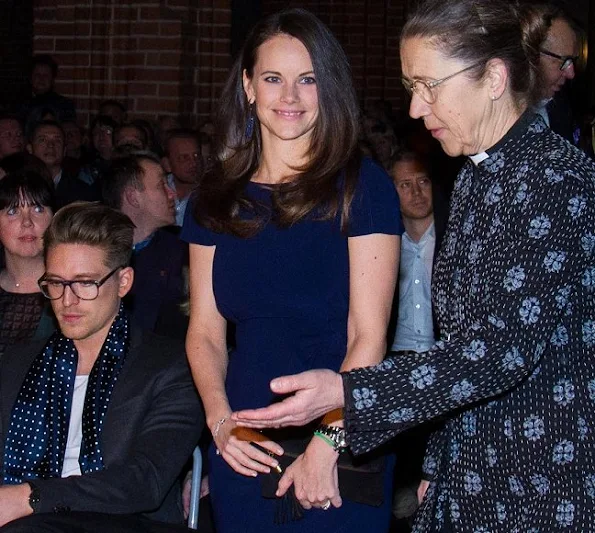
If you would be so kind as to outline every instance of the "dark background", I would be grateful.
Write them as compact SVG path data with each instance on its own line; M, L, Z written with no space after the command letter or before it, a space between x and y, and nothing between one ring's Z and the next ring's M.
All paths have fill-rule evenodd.
M29 92L28 81L29 59L33 53L51 53L61 66L57 84L58 91L75 99L81 124L86 125L102 99L116 98L126 102L131 116L152 119L162 115L184 115L193 123L209 119L235 52L252 24L260 17L289 5L306 7L315 13L330 26L344 47L351 61L356 88L363 108L377 100L388 100L398 113L405 108L405 96L399 80L400 72L398 45L399 34L412 0L305 0L292 2L285 0L145 0L127 3L116 0L0 0L0 106L7 107ZM583 110L595 106L595 54L591 55L574 84L574 99ZM568 3L569 9L587 30L591 43L595 42L595 0L577 0Z

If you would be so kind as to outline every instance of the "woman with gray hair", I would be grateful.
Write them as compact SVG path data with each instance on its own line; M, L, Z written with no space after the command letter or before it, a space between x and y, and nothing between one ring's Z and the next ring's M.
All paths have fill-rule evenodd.
M344 407L346 443L355 454L371 450L408 428L430 420L445 419L444 428L432 436L424 467L430 481L414 529L418 532L462 532L595 531L595 369L592 362L595 348L595 166L584 154L552 132L532 110L540 95L539 56L547 25L505 1L429 0L421 3L405 25L401 40L402 81L411 95L410 116L421 119L449 156L468 155L455 185L446 236L435 266L433 294L442 338L430 351L415 356L389 359L376 366L338 374L323 369L273 380L273 392L293 395L267 408L233 414L239 424L255 427L299 425L333 408Z

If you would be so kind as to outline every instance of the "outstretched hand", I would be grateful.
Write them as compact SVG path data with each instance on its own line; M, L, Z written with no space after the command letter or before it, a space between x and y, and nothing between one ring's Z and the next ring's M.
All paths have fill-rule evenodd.
M265 408L240 411L232 414L232 418L238 425L255 428L264 428L292 426L301 426L321 417L327 413L344 405L343 390L343 383L340 375L330 370L322 369L318 370L310 370L299 374L277 378L271 381L271 390L275 393L281 395L292 394L290 396Z

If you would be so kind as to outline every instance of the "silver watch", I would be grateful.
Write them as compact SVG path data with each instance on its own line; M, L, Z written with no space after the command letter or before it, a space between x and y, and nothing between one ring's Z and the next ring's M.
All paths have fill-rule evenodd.
M348 446L346 439L346 433L344 428L322 424L320 424L316 430L316 432L324 436L328 439L333 442L333 449L339 453L344 451Z

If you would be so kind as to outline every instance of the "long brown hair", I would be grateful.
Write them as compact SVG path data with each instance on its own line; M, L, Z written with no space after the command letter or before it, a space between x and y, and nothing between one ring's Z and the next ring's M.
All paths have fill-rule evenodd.
M273 214L276 223L282 226L294 224L315 210L320 219L332 219L340 212L342 229L347 228L349 209L353 197L358 167L356 149L359 130L359 110L347 58L339 43L326 26L310 12L302 9L288 9L265 18L253 28L232 68L220 100L217 124L218 135L215 140L217 160L212 169L205 177L196 195L193 212L197 221L211 229L244 237L255 234L263 225L266 216L262 207L245 195L245 188L259 165L262 146L258 118L254 116L253 135L247 136L246 125L251 115L251 109L244 91L242 76L244 70L252 78L259 47L274 36L282 34L289 35L299 40L309 52L317 83L319 111L307 155L308 163L295 169L297 178L283 183L272 190ZM339 186L338 179L343 169L347 169ZM239 215L241 211L251 213L248 217Z

